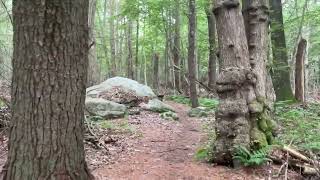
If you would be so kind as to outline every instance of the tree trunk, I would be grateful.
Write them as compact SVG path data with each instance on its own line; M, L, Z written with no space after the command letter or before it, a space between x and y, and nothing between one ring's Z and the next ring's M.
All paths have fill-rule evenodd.
M133 61L132 44L132 31L133 25L132 20L128 20L128 24L127 41L128 50L127 65L127 77L130 79L134 79Z
M249 16L244 16L246 27L247 37L248 41L249 59L250 64L252 70L256 76L257 80L254 87L256 96L255 105L261 106L260 110L251 115L253 119L251 125L251 131L259 131L261 135L259 137L267 140L268 144L272 144L274 139L273 134L273 127L267 128L267 129L260 124L260 119L264 119L270 122L273 121L270 114L270 110L273 109L273 106L275 99L269 94L274 93L270 75L268 73L266 63L267 65L269 54L268 55L269 43L269 39L268 32L269 28L268 21L268 14L269 10L268 5L269 5L268 0L245 0L244 6L244 14L247 14ZM260 147L266 145L261 142L257 142L255 146Z
M208 26L209 44L209 54L208 73L208 87L214 90L216 82L216 77L217 71L216 73L217 66L216 47L216 35L215 18L213 13L212 12L212 8L210 5L210 8L206 9L207 18L208 22Z
M304 65L306 52L307 42L305 39L301 39L298 45L298 47L296 55L295 75L295 97L299 102L304 103L305 99L305 78L305 70Z
M180 38L180 0L175 0L175 7L174 14L175 22L174 26L175 30L174 34L174 38L173 55L174 68L174 73L175 87L178 92L180 92L180 81L181 83L180 73L181 69L180 64L181 57Z
M188 40L189 44L188 51L188 63L190 87L190 95L192 106L192 108L198 107L199 106L197 94L196 81L196 68L197 68L195 56L196 50L195 52L196 46L195 47L196 39L196 13L195 0L189 0L189 29Z
M100 69L99 65L97 61L95 33L94 29L95 25L95 20L96 4L96 0L90 0L89 3L89 14L88 18L89 34L89 47L90 45L89 54L89 63L88 67L87 84L88 87L91 86L98 84L100 81Z
M85 157L83 140L84 128L84 107L87 79L89 30L88 23L88 14L89 0L66 0L44 1L37 0L35 1L13 1L14 39L12 93L12 118L9 136L9 146L8 159L3 171L4 180L34 180L38 179L67 180L85 180L92 179L85 162Z
M250 56L254 53L249 53L243 17L240 10L240 3L236 0L217 0L215 3L214 13L216 18L219 44L221 63L221 71L217 80L217 90L220 100L216 113L216 142L214 151L215 163L238 165L238 162L234 161L232 157L235 152L237 147L241 146L249 149L257 147L266 146L268 143L268 137L269 131L263 131L258 125L259 121L272 121L269 119L260 118L265 106L260 98L257 98L261 92L261 87L255 89L258 76L255 69L251 69L252 61L262 64L264 59L255 57L250 62ZM257 18L250 20L253 26L250 34L256 32L252 41L257 37L262 38L261 44L255 44L254 47L250 43L250 47L260 49L264 46L266 37L262 37L266 33L263 25L268 20L265 19L267 10L262 4L251 4L255 6L255 14L251 14Z
M159 83L159 55L158 53L154 53L153 58L153 64L154 68L152 69L154 69L153 74L154 72L153 77L153 87L158 93Z
M111 75L112 77L116 76L116 47L115 28L114 18L115 14L114 12L115 10L115 0L111 0L109 1L110 9L110 17L109 21L110 29L110 52L111 70Z
M139 78L139 67L138 69L139 65L139 26L140 28L139 20L139 16L137 17L136 26L136 38L135 53L135 72L136 76L135 78L138 82Z
M272 42L273 60L273 71L272 75L273 83L275 89L276 97L277 101L286 100L293 100L293 95L291 87L290 78L290 69L288 63L288 58L284 30L282 10L282 4L280 0L271 0L271 12L270 16L271 20L271 38Z

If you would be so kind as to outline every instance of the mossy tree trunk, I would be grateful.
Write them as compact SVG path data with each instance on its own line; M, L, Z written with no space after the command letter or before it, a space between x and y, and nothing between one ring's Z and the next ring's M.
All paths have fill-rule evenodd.
M265 80L261 82L257 82L259 78L265 78L266 73L257 74L258 68L266 72L265 59L260 57L255 56L265 45L263 40L260 44L249 44L248 48L244 21L240 8L240 4L238 0L215 0L214 13L216 17L221 62L221 71L217 80L217 91L220 99L220 103L216 112L216 135L217 137L214 152L215 162L222 164L230 164L234 163L232 158L235 151L235 147L240 146L250 149L251 148L264 146L268 144L267 136L261 129L258 124L260 119L269 119L263 114L265 105L265 99L263 99L266 89L263 84ZM257 18L252 20L251 23L255 24L261 21L261 25L268 20L265 17L266 8L261 5L261 9L254 7ZM257 27L253 27L251 33L256 33L252 42L261 38L267 38L267 33L264 25ZM255 48L254 52L249 54L249 48ZM258 64L258 67L253 66Z
M84 132L84 107L87 79L88 55L88 30L88 12L89 2L85 0L57 0L53 1L29 0L13 0L13 23L14 39L12 91L12 119L9 131L9 149L7 162L3 170L4 180L37 180L41 179L60 180L85 180L92 179L86 165L83 140Z
M281 0L270 0L270 5L271 11L270 15L271 21L271 38L272 42L273 62L273 69L272 78L277 101L288 100L293 100L294 98L291 86L290 79L290 70L288 62L288 55L286 46L286 42L284 29L282 9L282 4Z

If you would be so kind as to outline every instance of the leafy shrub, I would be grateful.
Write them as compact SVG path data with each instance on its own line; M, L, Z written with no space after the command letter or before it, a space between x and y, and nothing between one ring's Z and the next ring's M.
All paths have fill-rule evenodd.
M266 147L258 150L250 151L246 148L240 146L236 148L236 151L232 159L239 160L239 162L245 166L259 166L264 164L269 161L271 161L268 157L269 147Z

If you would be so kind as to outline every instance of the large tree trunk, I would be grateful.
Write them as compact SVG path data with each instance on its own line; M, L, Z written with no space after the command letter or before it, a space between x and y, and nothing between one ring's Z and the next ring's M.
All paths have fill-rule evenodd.
M112 77L116 76L116 42L115 31L115 27L114 18L115 14L114 12L116 7L115 4L115 0L111 0L109 1L110 15L109 23L110 27L110 53L111 71L111 75Z
M307 42L305 39L301 39L298 45L298 47L296 55L295 75L295 97L299 102L304 103L305 99L305 70L304 65L306 52Z
M94 29L95 25L95 20L96 4L96 0L90 0L89 3L89 14L88 18L89 34L89 43L90 47L89 52L89 62L88 69L87 82L87 86L92 86L98 84L100 81L100 69L99 65L97 61L96 46L95 37L95 33Z
M180 84L181 80L180 75L181 69L180 65L181 57L180 38L180 0L175 0L175 6L174 15L175 20L174 29L175 29L174 36L173 54L174 69L174 73L175 87L178 92L180 92Z
M293 93L291 88L290 77L290 69L288 63L288 58L284 30L282 10L282 5L280 0L270 0L271 8L271 15L270 13L271 21L271 38L272 42L273 62L273 70L272 77L277 101L286 100L293 100Z
M3 171L4 180L34 180L38 179L67 180L87 180L91 178L86 165L83 140L85 91L87 80L88 54L88 14L89 0L68 0L42 1L38 0L30 1L13 0L14 40L12 94L12 119L9 134L9 150L8 159Z
M264 119L270 122L272 121L270 110L273 109L273 105L275 100L274 96L270 95L274 93L270 75L267 70L267 66L266 65L268 61L269 38L268 33L269 28L268 21L268 14L269 10L268 5L269 5L268 0L244 0L244 13L248 16L244 16L246 27L247 36L249 52L249 61L252 69L255 75L257 80L254 87L255 91L257 106L259 103L262 108L259 112L255 112L255 114L251 116L254 118L251 129L255 131L261 131L262 137L266 138L268 144L272 144L273 138L272 132L273 130L271 127L267 129L264 127L260 127L261 123L255 119ZM262 146L263 142L259 142L258 147Z
M253 1L257 4L251 4L253 11L249 13L253 15L250 19L250 35L254 36L251 41L256 43L248 45L252 51L250 54L246 37L245 27L243 17L240 10L240 3L236 0L216 0L214 11L216 18L221 62L221 71L217 80L217 91L220 99L220 103L216 112L216 129L215 162L223 164L232 164L236 165L232 158L236 147L241 146L249 149L252 148L266 146L269 142L269 131L258 126L259 121L272 121L269 119L265 119L262 114L265 108L264 99L259 97L266 88L259 86L257 80L262 75L256 73L258 67L265 71L265 59L256 56L263 47L267 44L266 37L262 36L267 36L265 23L267 22L266 15L267 10L261 1ZM272 128L267 125L267 129ZM263 40L258 43L261 38Z
M212 12L212 7L210 6L206 11L208 23L208 27L209 43L209 54L208 73L208 87L212 89L216 88L215 87L216 81L216 77L217 71L216 73L217 66L216 47L216 35L215 18L213 13Z
M128 50L127 65L127 77L130 79L134 79L133 61L132 42L132 33L133 25L132 20L128 20L128 24L127 41Z
M196 13L195 0L189 0L189 29L188 40L189 44L188 51L188 65L189 73L188 71L189 76L190 88L190 96L193 109L194 108L199 106L197 94L196 81L196 68L197 68L195 56L196 50L195 52L196 46Z

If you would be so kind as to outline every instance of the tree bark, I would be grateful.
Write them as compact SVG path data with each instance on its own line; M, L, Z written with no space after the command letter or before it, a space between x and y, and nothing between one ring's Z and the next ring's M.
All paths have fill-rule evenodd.
M192 108L198 107L199 106L197 94L196 81L196 68L197 68L195 56L196 50L195 52L196 46L196 13L195 0L189 0L189 29L188 40L189 44L188 51L188 63L190 87L190 95L192 106Z
M286 100L293 100L293 93L291 88L290 77L290 69L288 63L288 57L285 38L284 29L282 10L282 5L280 0L270 0L271 8L271 12L270 16L271 20L271 38L272 42L273 62L273 70L272 77L277 101Z
M98 84L100 81L100 69L99 65L97 61L95 33L94 29L95 25L95 20L96 4L96 0L90 0L89 3L89 15L88 19L89 33L89 47L90 45L89 54L89 62L88 69L87 82L87 86L92 86Z
M154 68L152 69L154 69L153 74L154 72L153 77L153 87L158 93L159 85L159 55L158 53L154 53L153 58L153 64Z
M261 138L266 139L268 144L272 144L274 139L273 134L273 127L266 128L261 125L261 119L265 119L266 122L270 122L273 121L270 114L275 100L274 96L269 95L274 93L272 83L270 80L271 78L267 70L268 53L269 45L269 39L268 32L269 28L268 19L269 6L268 0L244 0L243 6L244 10L243 13L248 15L244 17L245 22L247 35L249 55L249 60L252 70L256 76L257 80L254 87L256 99L254 103L256 107L257 106L261 106L261 109L257 112L251 113L251 131L259 132ZM261 141L257 141L254 146L260 147L266 145ZM251 139L255 139L252 136Z
M217 66L216 47L216 35L215 18L213 13L212 12L212 7L210 6L206 11L208 23L208 27L209 43L209 54L208 73L208 87L212 89L216 88L215 87L216 81L216 77L217 71L216 73Z
M307 42L305 39L301 39L298 45L298 47L296 55L295 75L295 97L299 102L304 103L305 101L305 69L304 65L306 52Z
M111 71L111 75L112 77L116 76L116 45L115 28L114 18L115 14L114 12L115 10L115 0L111 0L109 1L110 15L109 23L110 27L110 53Z
M68 180L84 180L93 179L90 174L86 165L83 141L84 119L84 106L87 80L89 28L88 23L88 14L89 0L68 0L42 1L38 0L30 1L21 1L13 0L14 40L12 93L12 117L9 135L9 146L8 159L3 171L4 180L33 180L37 179Z
M261 114L264 112L265 105L263 100L259 97L263 88L257 86L258 76L255 67L251 69L252 61L263 64L265 59L253 56L260 49L267 44L264 36L266 31L264 24L267 22L266 15L267 9L261 4L252 4L255 11L249 13L256 18L250 18L250 25L254 25L250 29L250 36L254 36L250 42L254 42L258 44L249 44L250 48L257 48L250 54L246 38L245 25L240 9L240 4L239 0L215 0L214 12L216 19L221 62L221 71L217 80L217 90L220 100L219 106L216 111L216 142L214 152L215 162L221 164L232 164L237 166L238 162L233 160L233 155L236 151L236 147L245 147L249 149L268 145L268 137L269 131L260 129L259 121L266 121L271 122L271 120L262 118ZM260 38L262 38L262 42L256 42ZM253 1L256 3L261 3L261 1ZM272 128L267 125L267 129ZM266 68L261 66L262 70ZM249 59L252 54L253 58Z
M133 25L132 20L128 20L128 24L127 41L128 50L127 65L127 77L130 79L134 79L133 61L132 44L132 33Z
M181 68L180 65L181 57L180 38L180 16L180 0L175 0L175 5L174 16L175 21L174 28L175 29L174 36L174 41L173 50L172 54L173 54L174 69L174 73L175 87L178 92L180 92L180 84L181 80L180 75Z
M139 67L138 69L139 65L139 33L140 29L139 18L139 14L136 21L136 38L135 53L135 74L136 74L135 78L138 82L139 78Z

